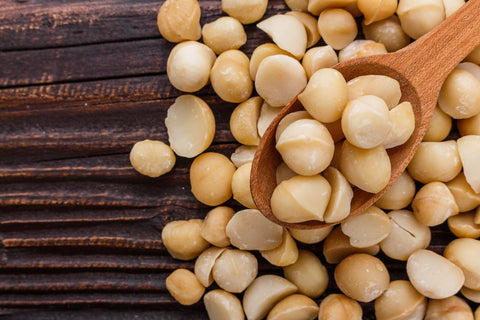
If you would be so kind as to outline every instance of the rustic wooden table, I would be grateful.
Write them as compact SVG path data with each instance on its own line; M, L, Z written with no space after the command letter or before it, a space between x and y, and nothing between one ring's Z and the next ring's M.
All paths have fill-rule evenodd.
M174 171L156 180L138 175L129 164L128 153L134 142L148 138L167 141L164 119L168 108L180 93L169 85L165 71L168 53L173 46L161 37L156 26L156 15L162 1L145 0L1 0L0 12L0 315L6 319L207 319L202 303L187 308L176 304L165 289L165 277L177 267L193 268L193 262L182 262L169 257L161 242L161 229L169 220L204 217L209 208L198 203L189 192L188 170L191 160L178 158ZM228 120L235 105L222 102L209 86L197 94L210 104L216 117L217 131L211 150L230 155L237 146L229 131ZM211 21L222 15L219 1L201 1L202 23ZM270 40L250 24L246 29L249 41L242 49L249 55L258 43ZM431 248L439 253L452 237L444 226L434 229ZM382 257L390 267L392 279L405 279L404 264ZM271 0L266 15L287 11L283 0ZM261 273L281 273L281 269L271 267L259 256ZM365 319L374 319L372 304L364 304ZM331 279L328 292L339 292ZM321 255L321 245L308 247ZM334 266L327 265L331 276ZM231 200L228 205L238 206Z

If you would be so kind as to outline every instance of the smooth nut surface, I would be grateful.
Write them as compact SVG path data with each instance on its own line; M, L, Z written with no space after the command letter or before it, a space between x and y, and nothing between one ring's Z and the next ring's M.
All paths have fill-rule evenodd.
M392 125L391 129L382 143L386 149L392 148L403 144L408 141L414 131L415 127L415 117L411 103L407 101L401 103L389 111L391 125Z
M452 180L446 183L448 188L454 197L455 201L458 206L460 212L466 212L475 209L480 203L480 194L476 193L471 187L466 180L464 173L460 171L460 174Z
M249 66L251 78L253 80L255 80L257 71L260 64L266 57L274 55L281 54L293 57L289 52L280 48L274 43L263 43L256 47L253 51L250 58L250 66Z
M221 2L222 10L231 16L239 20L243 24L249 24L257 21L262 18L267 8L268 0L251 0L247 1L229 0L222 0Z
M418 320L422 320L426 310L427 304L427 299L416 290L409 281L403 280L397 280L391 282L388 288L375 302L375 313L376 319L381 320L405 319Z
M305 12L295 11L290 11L285 14L293 16L299 20L304 26L306 31L307 37L307 48L309 48L315 45L320 39L320 35L318 31L317 24L317 18Z
M480 240L468 238L458 238L449 243L444 251L444 257L451 261L460 268L465 276L465 281L464 286L471 289L480 290Z
M256 96L248 99L237 106L233 111L230 117L230 130L235 139L239 142L245 145L258 145L260 138L257 128L258 120L260 116L260 110L263 103L263 98Z
M457 128L461 136L470 135L480 135L480 114L477 115L469 118L463 119L458 119L457 122Z
M230 245L230 241L226 235L226 227L229 221L233 216L235 212L232 208L224 206L219 206L209 211L206 216L201 227L201 236L213 245L219 247L225 247Z
M205 288L200 282L195 275L195 274L188 270L180 268L172 272L166 279L166 287L170 294L174 297L176 301L183 305L191 305L199 301L202 297L205 291Z
M227 249L217 258L212 271L212 275L214 280L220 288L232 293L238 293L242 292L253 282L257 275L258 271L258 262L254 255L247 251L235 249Z
M270 264L281 267L290 265L296 262L298 258L299 253L298 248L294 239L290 234L288 230L284 229L283 233L282 242L278 247L273 249L269 250L260 251L262 257L266 259Z
M357 3L359 9L364 16L364 23L368 25L368 24L385 19L393 15L397 8L397 0L389 0L385 1L379 0L358 0Z
M319 311L318 320L361 320L363 315L362 307L358 302L342 294L330 294L324 298L321 302L319 306Z
M238 49L245 44L247 40L247 36L241 23L236 19L232 17L221 17L214 21L203 25L202 30L202 34L203 42L209 47L218 55L225 51L233 49Z
M330 199L328 205L324 214L324 221L328 223L336 223L344 219L349 215L351 206L351 201L353 197L353 191L350 185L346 179L341 172L337 169L333 167L329 167L321 174L326 178L332 189Z
M250 176L252 163L250 162L243 165L236 170L232 178L232 188L233 198L241 204L246 207L251 209L255 209L257 208L253 200L250 188Z
M427 0L423 1L405 0L399 0L396 12L400 20L402 28L408 36L414 39L417 39L432 29L443 21L446 17L444 5L442 0Z
M240 300L234 295L228 292L221 289L216 289L208 292L204 295L203 301L208 314L209 320L221 320L225 319L236 320L244 320L244 314L242 305Z
M422 141L436 141L438 142L443 140L447 137L451 130L452 126L452 118L444 112L437 106L434 110L433 114L425 135ZM461 133L459 122L457 121L457 127Z
M191 260L197 257L206 249L211 245L201 236L201 230L203 222L201 219L191 219L189 220L185 220L171 221L165 225L162 231L162 242L171 256L176 259L185 260Z
M381 75L365 75L356 77L349 81L347 83L348 100L353 100L365 95L374 95L384 100L390 110L399 104L401 95L400 85L398 81L390 77Z
M447 320L455 320L459 319L466 320L474 320L474 315L472 310L468 304L461 298L457 296L453 296L443 299L433 299L429 301L426 312L424 320L434 320L438 319Z
M474 210L469 212L461 213L455 216L448 218L448 226L450 231L455 235L460 238L471 238L475 239L480 237L480 224L475 223L475 214Z
M388 52L393 52L398 50L408 45L411 40L409 36L405 34L402 28L399 20L397 16L394 15L390 17L367 25L364 23L362 23L362 28L366 39L373 40L380 43L383 43Z
M290 319L305 320L312 320L317 317L319 308L315 301L308 297L304 295L298 294L293 294L283 299L276 304L269 313L266 320L286 320Z
M327 45L329 45L334 49L339 50L344 48L354 40L358 32L357 25L353 16L346 10L338 8L329 8L321 12L318 19L318 29L321 36Z
M277 143L280 137L280 136L287 127L294 122L298 120L305 119L312 119L311 115L306 111L302 110L303 111L298 111L292 112L286 115L282 119L278 124L277 127L275 134L276 140Z
M269 126L273 120L278 114L282 109L283 108L274 107L269 104L265 101L264 101L260 109L260 115L257 122L257 128L258 134L262 137Z
M225 248L210 247L201 253L195 261L194 270L195 275L203 286L206 287L210 286L213 282L212 270L215 263L217 259L223 252Z
M176 160L175 155L170 147L161 141L153 141L148 139L135 143L130 152L129 157L132 167L138 172L142 174L153 178L158 177L172 170Z
M324 240L332 230L334 226L330 226L321 228L313 229L294 229L292 228L288 229L293 238L298 241L303 243L310 244L318 243Z
M372 40L355 40L339 51L339 55L338 53L339 62L341 62L355 58L365 56L384 54L388 52L385 47L382 43L376 42Z
M338 63L338 57L336 53L331 46L325 45L327 46L314 47L307 50L302 60L302 65L304 68L308 78L310 79L313 74L318 70L325 68L329 68L333 66Z
M200 6L197 0L167 0L161 6L157 16L157 25L162 36L170 42L180 42L186 40L197 40L201 37L200 17L201 13Z
M402 209L408 206L411 202L414 196L415 196L416 188L415 182L408 173L407 171L404 171L399 177L385 193L376 201L375 205L381 209L394 210Z
M466 180L468 183L476 193L480 193L480 167L478 166L480 158L480 135L468 135L460 138L457 141L458 152L462 163L463 170Z
M244 164L250 162L252 162L257 148L257 146L251 146L241 145L235 149L230 158L233 164L238 168Z

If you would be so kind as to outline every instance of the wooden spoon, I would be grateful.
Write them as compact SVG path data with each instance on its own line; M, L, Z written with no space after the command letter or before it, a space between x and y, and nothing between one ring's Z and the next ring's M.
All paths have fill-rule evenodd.
M416 119L415 124L415 129L411 137L405 144L388 150L392 167L392 175L387 187L378 193L374 194L355 188L349 217L357 215L373 204L393 183L403 172L413 156L424 136L433 113L441 86L448 75L480 42L480 0L470 0L455 13L431 31L408 46L396 52L387 54L362 57L339 63L333 67L341 72L347 81L358 76L374 74L389 76L399 81L402 93L401 101L410 101L413 107ZM300 223L286 223L279 220L272 213L270 202L273 191L276 186L276 169L282 160L275 147L275 132L278 124L283 117L292 112L302 110L303 107L296 97L278 114L264 134L260 142L253 161L251 176L251 191L255 202L259 210L269 219L285 227L307 229L323 227L330 225L320 221L308 221Z

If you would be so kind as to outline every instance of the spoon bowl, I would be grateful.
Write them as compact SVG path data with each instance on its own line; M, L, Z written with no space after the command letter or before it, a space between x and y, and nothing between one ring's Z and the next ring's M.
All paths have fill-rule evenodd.
M408 141L402 145L387 150L391 164L391 177L386 187L378 193L369 193L353 186L354 195L351 204L351 210L349 215L346 219L359 214L372 205L385 193L402 173L414 155L425 134L432 116L442 84L448 75L480 42L480 0L470 0L454 14L432 30L408 46L396 52L380 55L360 57L337 64L333 68L341 72L347 81L362 75L384 75L395 79L399 82L402 94L401 101L409 101L412 105L415 116L415 129ZM288 114L304 108L296 96L277 116L272 122L264 134L259 144L253 161L251 175L251 192L258 209L268 218L276 223L289 228L306 229L318 228L332 225L321 221L314 220L298 223L288 223L278 220L272 212L270 201L273 192L276 186L276 169L282 160L275 147L275 132L279 122Z

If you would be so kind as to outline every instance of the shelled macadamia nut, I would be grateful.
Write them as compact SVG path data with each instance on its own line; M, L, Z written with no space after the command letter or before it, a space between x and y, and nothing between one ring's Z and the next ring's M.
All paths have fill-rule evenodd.
M219 206L209 211L206 216L201 227L201 236L210 243L215 246L220 247L225 247L230 245L230 241L226 235L226 227L229 221L233 216L235 212L232 208L224 206Z
M259 95L269 104L274 107L283 107L295 97L307 84L307 77L305 71L299 61L289 56L282 54L278 54L264 58L259 65L257 71L255 79L255 87Z
M440 319L445 320L474 320L474 315L472 310L468 304L461 298L457 296L453 296L443 299L431 299L428 303L424 320L436 320Z
M346 179L341 172L337 169L333 167L329 167L321 174L326 178L330 185L332 189L330 199L326 210L324 214L324 221L327 223L336 223L341 221L349 215L351 206L351 201L353 197L353 191L350 185Z
M456 177L460 172L462 168L461 160L459 155L456 141L452 140L437 142L421 142L415 154L407 167L409 173L413 179L422 183L427 183L436 181L445 182L449 181Z
M393 52L398 50L408 45L411 40L409 36L405 34L402 28L399 20L396 15L392 15L391 17L378 21L372 23L368 25L362 24L364 34L366 39L372 40L383 44L388 52Z
M167 75L170 82L176 89L186 92L194 92L203 88L209 82L210 71L216 59L215 53L206 45L196 41L186 41L178 44L171 50L167 62Z
M232 178L232 188L233 198L241 204L246 207L251 209L255 209L257 208L255 204L251 193L250 186L250 176L252 164L251 162L243 165L236 170Z
M155 178L171 171L176 161L175 155L170 147L161 141L148 140L138 141L140 142L135 143L130 152L129 157L131 165L137 172L150 177Z
M393 320L399 319L422 320L425 314L427 306L427 299L416 290L409 281L403 280L397 280L391 282L388 289L375 301L375 315L377 320Z
M207 152L197 157L192 163L190 169L190 178L191 190L196 199L201 202L210 206L217 206L227 201L232 195L232 179L236 168L228 158L222 154L213 152Z
M235 320L243 320L245 319L242 305L240 300L233 294L228 292L221 289L216 289L208 292L204 295L203 300L206 309L210 320L222 320L226 319Z
M447 18L459 9L459 8L465 4L465 0L443 0L443 3L445 8L446 18Z
M302 65L307 75L308 79L318 70L325 68L329 68L333 66L338 63L338 57L336 53L331 46L325 45L327 46L314 47L307 50L302 60Z
M385 1L379 0L357 0L357 6L364 16L364 23L367 25L372 23L378 21L385 19L391 16L396 12L397 6L397 0L389 0Z
M279 225L266 218L259 210L253 209L245 209L235 213L235 214L230 220L226 228L226 233L232 245L243 250L270 250L276 248L281 245L282 242L283 228Z
M300 294L294 294L285 298L280 301L272 308L267 317L267 320L286 320L290 319L303 320L312 320L317 318L319 308L316 302L310 298L304 295Z
M347 89L347 84L342 74L337 70L329 68L323 68L314 73L309 80L305 90L298 95L298 99L313 118L324 123L329 123L340 119L348 100Z
M201 36L200 20L201 12L200 6L197 0L167 0L162 5L158 13L157 20L158 27L161 34L165 39L171 42L179 42L187 40L198 40Z
M191 305L199 301L202 297L205 291L205 288L191 271L186 269L181 268L173 271L166 279L166 287L170 294L174 297L176 301L183 305Z
M330 294L324 298L321 302L319 306L319 311L318 320L362 320L363 312L361 305L356 301L342 294Z
M456 121L457 127L458 130L461 136L470 135L480 135L480 113L475 116L468 118L463 119L459 119Z
M253 51L250 58L250 63L249 67L251 79L255 81L257 71L260 64L265 58L271 56L281 54L293 57L289 52L280 48L274 43L263 43L256 47Z
M313 229L298 229L290 228L288 229L293 238L298 241L304 243L309 244L313 244L318 243L324 240L333 229L333 225L325 227Z
M331 195L331 187L327 180L320 175L308 176L303 176L299 175L281 182L274 190L271 199L272 212L278 220L289 223L295 223L313 220L317 220L322 221L326 209Z
M402 209L410 205L411 202L415 195L416 189L415 181L410 176L407 171L404 171L386 192L376 201L375 205L382 209L391 210L395 210Z
M281 183L282 181L287 180L297 175L297 173L296 173L292 170L283 162L282 161L278 167L277 166L276 173L276 179L277 185Z
M407 261L406 269L409 280L418 292L427 297L433 299L443 299L454 295L460 290L464 283L465 277L461 269L449 260L438 254L430 250L424 249L419 249L410 255Z
M480 194L475 192L468 183L463 172L460 172L460 174L452 180L446 183L448 188L454 197L459 209L459 212L466 212L474 209L480 205Z
M343 222L341 225L342 232L349 237L351 245L355 247L369 247L373 245L378 244L389 235L392 229L392 225L390 219L384 211L372 205L360 214L350 218Z
M391 125L392 125L391 129L383 142L384 148L392 148L406 143L411 136L415 128L415 115L411 103L407 101L401 103L389 111Z
M174 104L169 107L165 123L167 129L170 146L177 155L184 157L192 158L198 155L210 146L213 140L215 133L215 119L213 113L207 103L200 98L192 95L181 95L176 99Z
M292 10L304 12L307 12L308 10L308 0L285 0L285 4Z
M451 261L460 268L465 276L465 281L464 286L471 289L480 290L480 240L468 238L458 238L448 244L444 251L444 257Z
M324 293L327 288L329 279L327 270L318 257L313 252L306 250L299 250L298 258L296 262L288 266L283 267L284 276L298 287L298 292L312 298L317 298Z
M423 224L415 218L413 212L406 210L394 210L387 213L392 223L392 229L390 233L380 244L380 248L385 254L391 258L399 260L406 261L410 255L417 250L427 248L430 243L431 237L431 232L429 227Z
M257 126L257 131L261 138L264 134L267 129L273 120L278 114L282 109L283 108L274 107L269 104L265 101L264 101L260 109L260 115L258 119Z
M191 260L197 257L206 249L211 245L201 236L201 230L203 221L200 219L191 219L189 220L185 220L171 221L164 226L162 232L162 242L171 256L176 259L185 260Z
M235 249L231 249L227 248L217 259L212 270L212 275L214 280L220 288L232 293L239 293L244 291L255 279L258 273L258 263L256 258L251 252Z
M351 298L361 302L370 302L382 295L385 290L387 290L390 282L390 275L385 265L380 259L364 253L357 253L349 256L344 259L336 266L334 274L335 280L339 288L343 293Z
M215 263L217 259L223 252L225 248L212 247L208 248L199 255L195 262L194 268L194 272L196 276L200 282L204 287L208 287L213 283L213 279L212 270Z
M470 301L480 304L480 290L476 290L468 288L464 286L460 291L464 297Z
M290 265L296 262L298 258L298 249L295 241L288 230L284 229L283 233L282 242L278 247L270 250L266 250L260 251L262 257L266 259L272 265L281 267Z
M357 1L353 0L310 0L308 3L308 11L314 15L318 17L321 13L321 12L328 8L343 8Z
M307 111L301 110L303 111L298 111L292 112L286 115L282 119L278 124L275 133L276 142L278 142L280 136L287 127L291 124L297 120L306 119L313 119Z
M460 138L457 141L458 152L462 163L463 170L466 180L468 183L476 193L480 193L480 169L479 165L480 161L480 135L468 135Z
M448 218L448 226L450 231L456 236L460 238L471 238L473 239L480 238L480 224L475 223L475 214L474 210L469 212L461 213L455 216Z
M266 11L268 3L268 0L250 0L246 1L230 0L222 0L221 3L222 10L228 14L228 15L237 19L243 24L249 24L257 21L261 19Z
M258 145L260 138L257 128L257 124L260 114L260 109L263 103L263 99L259 96L255 96L239 104L233 111L230 117L230 130L235 139L239 142L245 145Z
M234 152L232 153L230 158L233 164L238 168L244 164L253 161L257 146L253 146L241 145L236 148Z
M339 62L341 62L355 58L365 56L375 55L380 54L384 54L388 52L383 44L372 40L365 40L361 39L359 40L355 40L342 49L340 51L338 55Z
M357 35L358 31L357 25L354 18L351 13L343 9L337 8L328 8L319 13L318 24L318 29L321 36L327 45L329 45L334 49L339 50L344 48L353 41Z
M291 15L298 19L304 26L307 34L307 48L309 48L315 45L320 39L320 35L317 26L317 18L308 13L304 12L296 11L290 11L285 14L290 15Z
M430 182L421 187L416 194L411 205L416 218L422 223L427 226L436 226L441 224L446 221L450 217L460 213L454 197L446 185L441 182Z
M452 126L452 118L444 112L437 106L434 110L433 114L425 135L422 141L428 141L437 142L442 141L447 137L451 130Z
M221 17L214 21L203 25L202 30L202 34L203 42L209 47L218 55L225 51L233 49L238 49L245 44L247 40L247 36L241 23L237 19L230 17Z
M281 155L284 162L295 172L302 175L309 176L318 174L328 167L332 159L334 151L334 142L327 128L319 121L312 119L300 119L290 124L281 134L276 144L276 148Z
M297 287L291 282L280 276L267 274L268 275L262 275L255 279L245 292L243 298L243 306L247 319L262 319L266 317L268 313L274 306L278 302L284 298L296 292L297 292Z
M358 76L347 82L347 86L348 100L353 100L365 95L374 95L384 100L389 109L392 109L398 105L400 101L401 95L400 85L398 81L390 77L382 75L364 75L362 76Z
M432 29L443 21L446 18L444 5L442 0L424 0L420 1L414 0L399 0L398 6L396 12L400 20L403 29L407 35L414 39L417 39Z

